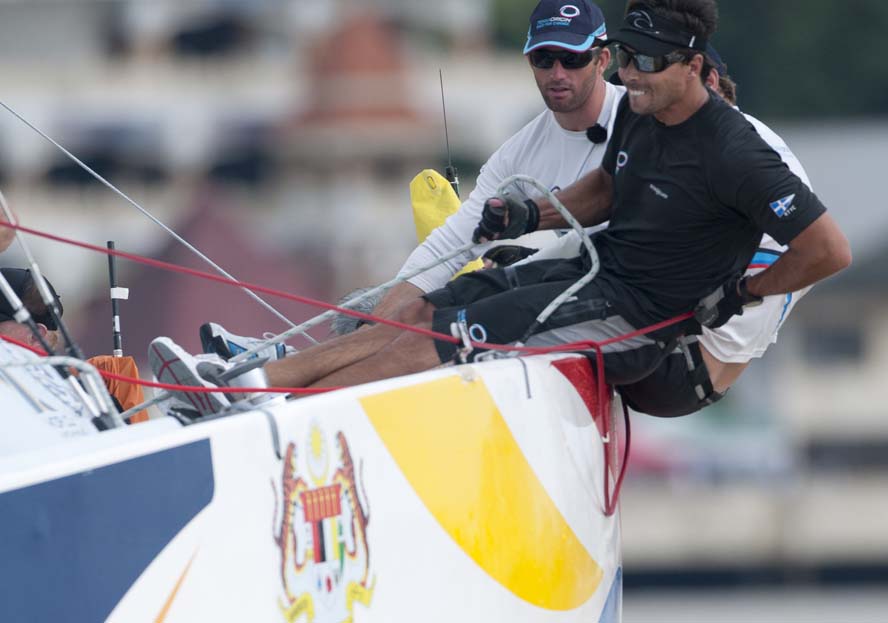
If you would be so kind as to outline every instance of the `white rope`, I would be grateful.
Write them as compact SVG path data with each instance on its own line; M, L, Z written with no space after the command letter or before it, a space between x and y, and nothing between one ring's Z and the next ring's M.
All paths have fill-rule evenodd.
M157 390L157 395L153 398L135 406L123 412L120 416L124 421L143 410L168 400L171 400L174 396L170 393L163 390Z
M409 279L421 273L431 269L461 254L469 251L476 246L474 242L459 248L427 265L399 277L359 295L340 305L340 307L349 309L355 306L363 300L373 296ZM329 310L285 332L267 339L251 349L232 357L229 361L235 363L246 359L271 345L283 342L298 333L309 329L323 322L339 312L335 310ZM163 390L158 390L158 395L154 398L144 402L124 412L121 416L124 419L128 418L142 410L170 399L174 396Z
M437 259L432 263L423 266L369 290L355 297L340 305L341 308L350 309L362 301L379 293L387 290L441 264L469 251L477 245L476 243L469 243ZM274 336L250 349L231 358L230 362L237 362L245 360L271 345L285 341L297 333L309 329L322 323L340 312L336 310L328 310L281 334Z
M26 119L0 99L0 105L20 121L50 143L81 168L106 187L135 208L150 220L160 227L181 244L223 276L229 279L236 281L234 277L218 265L134 200L127 195L79 159L72 153L48 135ZM292 327L295 324L262 298L247 288L240 287L245 293L281 320ZM303 333L304 337L314 344L318 342L310 336Z
M535 179L525 175L514 175L505 179L496 190L498 195L504 193L509 186L516 182L524 182L530 184L544 195L572 228L577 232L589 255L591 263L589 272L548 305L535 320L541 325L566 301L595 277L600 266L597 252L585 229L573 216L556 196L546 187ZM431 263L365 292L339 306L343 308L350 309L362 301L409 279L469 251L478 244L468 243L435 260ZM339 312L335 310L329 310L287 331L258 344L252 348L233 357L231 361L236 362L245 360L271 345L283 342L296 333L318 325Z
M599 257L592 241L585 229L567 209L551 190L533 178L525 175L514 175L505 179L497 189L497 196L506 193L509 186L516 182L523 182L529 184L540 191L565 220L578 234L589 255L591 264L589 272L553 300L539 315L534 324L542 325L562 305L586 285L594 279L598 272L600 267Z

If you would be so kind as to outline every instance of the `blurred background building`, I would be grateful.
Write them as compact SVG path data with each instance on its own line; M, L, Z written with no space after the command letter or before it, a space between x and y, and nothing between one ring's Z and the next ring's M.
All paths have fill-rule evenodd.
M521 53L531 0L4 0L0 2L0 99L43 129L240 279L330 301L357 287L389 279L415 244L407 184L418 170L446 165L438 70L443 70L452 156L468 195L481 162L543 106ZM780 132L805 165L817 191L851 239L856 262L846 273L816 288L797 308L774 349L750 368L728 398L705 412L672 422L633 417L635 447L623 504L627 620L712 620L710 612L749 612L738 620L888 620L888 602L867 595L824 603L822 590L802 594L786 613L808 612L810 618L768 618L782 607L771 593L755 593L745 603L752 611L715 598L724 587L786 591L795 586L874 588L888 596L888 408L883 404L888 367L888 282L881 271L888 256L888 219L881 176L888 162L888 5L878 0L785 2L723 2L717 45L739 87L740 106ZM158 227L95 181L11 114L0 110L0 185L25 225L96 244L115 239L117 248L206 269ZM125 349L140 358L150 338L165 334L196 351L198 325L213 319L244 335L283 330L283 323L232 288L121 261L120 282L132 290L123 310ZM39 260L62 294L67 316L89 355L111 349L106 260L103 256L33 238ZM641 589L684 590L705 587L698 600L648 601ZM267 297L295 322L313 316L317 309ZM620 19L623 0L599 2L613 28ZM713 606L695 619L688 604L700 601ZM4 266L21 262L13 249L1 258Z

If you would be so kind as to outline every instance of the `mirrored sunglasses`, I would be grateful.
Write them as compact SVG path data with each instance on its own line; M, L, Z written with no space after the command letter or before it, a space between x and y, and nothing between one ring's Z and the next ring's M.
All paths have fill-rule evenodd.
M620 45L616 45L616 57L619 68L623 69L629 66L630 62L634 63L637 70L643 73L658 73L663 71L671 65L686 60L686 55L680 52L675 51L661 56L653 56L639 53Z
M574 70L583 68L590 64L597 56L597 50L588 50L584 52L574 52L563 50L536 49L529 53L530 61L534 67L542 69L551 69L554 64L557 59L565 70Z

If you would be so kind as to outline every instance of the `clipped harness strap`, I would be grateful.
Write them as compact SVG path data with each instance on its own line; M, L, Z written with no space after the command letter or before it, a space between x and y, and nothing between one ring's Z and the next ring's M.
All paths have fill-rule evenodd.
M720 301L725 298L725 293L724 288L722 285L699 301L698 306L707 309L715 309Z
M715 391L703 359L697 336L684 336L678 339L678 346L684 355L690 377L694 385L694 389L700 402L705 405L710 405L722 399L725 394Z
M511 265L504 268L504 275L506 276L508 284L511 289L516 289L520 287L520 283L515 266Z
M465 308L458 311L456 322L451 323L450 329L453 336L461 341L461 347L457 349L455 359L464 364L468 362L471 354L474 350L474 346L467 322L467 317Z

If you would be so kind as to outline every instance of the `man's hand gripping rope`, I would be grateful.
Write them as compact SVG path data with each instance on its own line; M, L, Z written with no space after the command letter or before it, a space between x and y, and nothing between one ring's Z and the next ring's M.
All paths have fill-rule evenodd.
M702 326L712 329L720 327L727 323L735 315L743 315L744 307L758 305L763 302L763 298L750 293L747 288L747 279L742 275L736 275L700 301L694 311L694 318Z
M537 230L539 223L539 209L536 202L528 198L518 199L517 183L526 183L536 188L580 235L592 261L589 273L559 297L541 314L536 323L541 325L565 301L593 279L599 268L598 256L591 241L583 228L549 189L529 176L515 175L504 180L498 188L496 197L485 204L481 222L473 237L473 241L462 246L426 265L365 292L341 305L341 309L351 309L367 298L374 296L473 249L484 236L479 235L479 230L489 231L492 237L498 233L497 238L515 237ZM337 314L338 310L330 309L303 323L269 339L249 350L235 356L231 361L236 363L247 359L270 345L283 342L295 335L320 324Z
M537 230L540 218L540 212L536 202L528 198L522 201L510 194L504 193L487 199L483 207L481 220L473 233L473 241L479 243L501 239L512 239ZM498 191L502 190L502 185Z

